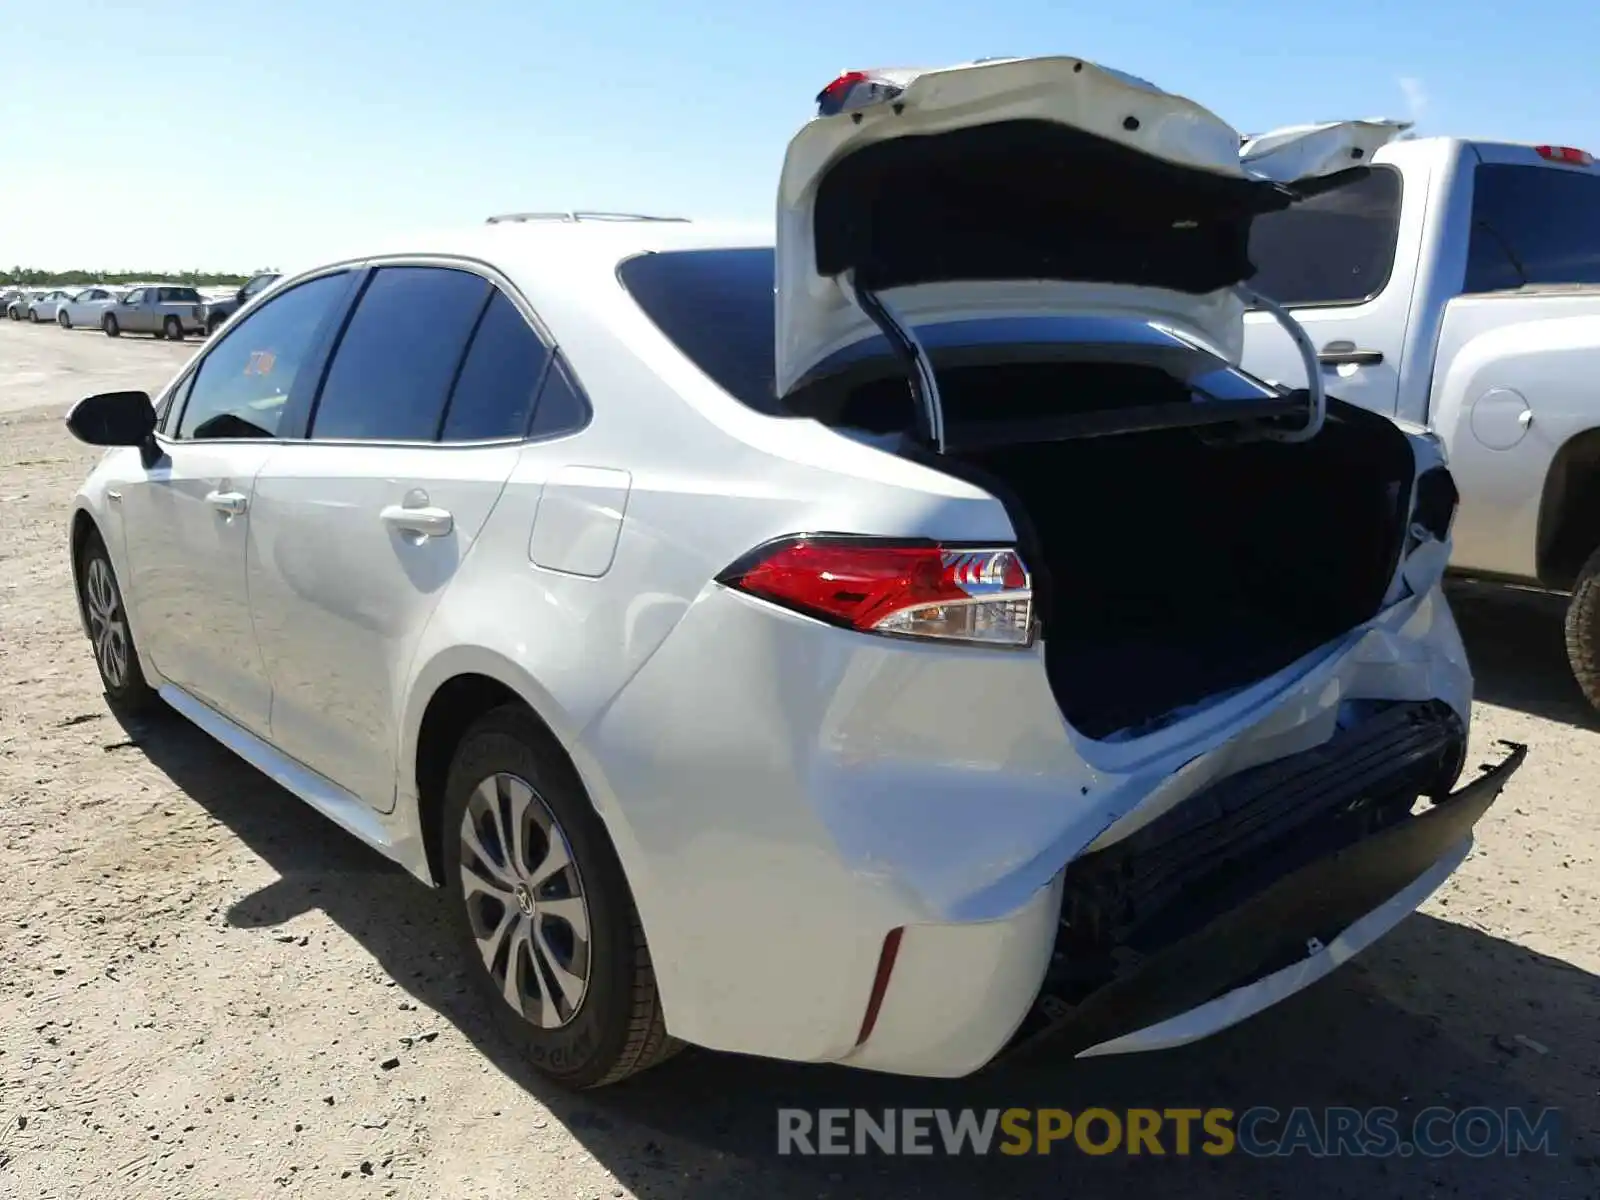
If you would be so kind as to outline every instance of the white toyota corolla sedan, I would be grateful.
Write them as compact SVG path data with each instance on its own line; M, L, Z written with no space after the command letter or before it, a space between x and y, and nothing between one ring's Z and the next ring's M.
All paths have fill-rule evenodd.
M444 891L468 969L512 1038L537 1068L574 1087L610 1083L662 1059L680 1044L905 1073L957 1077L1046 1034L1078 1054L1147 1050L1209 1035L1306 986L1395 925L1455 869L1524 750L1461 787L1472 678L1440 584L1457 497L1434 439L1323 395L1310 345L1274 305L1245 291L1250 228L1335 187L1399 126L1363 122L1299 129L1253 144L1196 104L1071 58L842 78L789 148L773 232L659 219L517 219L377 248L288 277L199 351L164 391L87 397L67 419L73 433L108 450L75 499L70 546L83 621L114 708L170 706L352 834ZM1312 367L1309 387L1265 384L1236 369L1247 302L1278 315Z

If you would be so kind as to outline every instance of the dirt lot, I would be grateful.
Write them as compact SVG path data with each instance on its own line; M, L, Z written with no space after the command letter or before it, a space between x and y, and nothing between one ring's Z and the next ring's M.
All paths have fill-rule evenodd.
M1530 761L1480 828L1480 846L1451 885L1365 957L1301 997L1210 1042L1170 1054L1089 1062L1029 1061L965 1081L929 1083L690 1052L627 1086L574 1098L528 1077L501 1049L456 975L434 897L194 730L171 720L125 730L108 715L73 607L64 545L70 497L95 455L67 437L61 405L90 389L159 385L194 347L0 323L0 797L0 869L0 1195L22 1197L644 1197L1127 1196L1592 1196L1600 1193L1600 731L1566 674L1550 605L1465 594L1458 605L1481 680L1474 741L1480 759L1497 737L1531 743ZM1559 1106L1567 1121L1561 1152L1550 1158L1280 1160L1087 1157L1070 1150L1035 1159L781 1159L775 1154L777 1106L1231 1106Z

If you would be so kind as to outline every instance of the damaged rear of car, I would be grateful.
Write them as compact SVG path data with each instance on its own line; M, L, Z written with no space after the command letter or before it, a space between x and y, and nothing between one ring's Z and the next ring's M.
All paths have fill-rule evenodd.
M1305 127L1250 140L1196 104L1077 58L999 60L935 71L852 72L826 91L784 162L775 248L650 253L621 264L620 282L665 336L729 396L793 426L791 457L838 472L840 490L882 485L877 524L831 500L809 506L810 525L775 503L770 535L718 576L723 592L705 602L729 648L730 697L762 686L740 663L788 664L789 712L816 717L780 754L798 780L770 786L810 807L838 874L793 854L774 873L832 883L830 903L872 930L839 968L863 1008L859 1029L801 1040L756 1033L727 1002L749 979L701 980L691 1041L902 1072L961 1075L1013 1046L1050 1033L1084 1055L1172 1046L1219 1030L1309 984L1408 915L1468 854L1473 826L1523 760L1523 748L1463 787L1472 677L1440 585L1457 497L1437 440L1325 395L1313 350L1289 317L1248 291L1252 220L1358 177L1365 159L1405 124L1378 120ZM1270 385L1238 369L1246 304L1266 304L1303 352L1305 386ZM821 916L787 918L793 972L827 966ZM730 346L772 312L773 375L738 369ZM775 460L786 452L753 425L729 424ZM702 879L677 894L679 916L716 890ZM708 684L705 719L749 722L718 702ZM764 904L747 880L741 902L757 924ZM773 500L791 493L788 474L769 466ZM747 733L750 756L775 733Z

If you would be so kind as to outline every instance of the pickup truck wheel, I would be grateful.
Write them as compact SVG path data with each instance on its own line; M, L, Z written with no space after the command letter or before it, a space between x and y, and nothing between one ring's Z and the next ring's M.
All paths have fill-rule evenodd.
M1580 571L1566 615L1565 626L1566 645L1571 669L1590 704L1600 711L1600 550L1596 550Z
M120 334L120 328L117 320L115 316L111 314L106 314L103 319L102 323L102 327L105 334L110 337L118 337Z
M183 340L184 334L180 320L174 316L169 316L163 321L162 334L167 340L178 341Z
M208 319L206 329L206 335L209 337L215 334L218 329L222 326L226 318L220 315L213 315Z

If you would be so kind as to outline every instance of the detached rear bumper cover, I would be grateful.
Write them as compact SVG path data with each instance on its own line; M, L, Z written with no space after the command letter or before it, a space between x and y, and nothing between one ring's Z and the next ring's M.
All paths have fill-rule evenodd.
M1290 872L1194 932L1168 944L1074 1004L1049 981L1011 1048L1034 1045L1084 1056L1164 1048L1205 1037L1266 1008L1322 977L1403 919L1454 870L1471 848L1472 830L1525 760L1526 746L1507 742L1507 759L1421 813L1408 816Z

